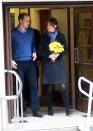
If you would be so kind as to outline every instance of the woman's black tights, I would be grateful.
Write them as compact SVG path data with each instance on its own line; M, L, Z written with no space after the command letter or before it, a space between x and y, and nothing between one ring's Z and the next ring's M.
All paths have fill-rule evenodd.
M69 110L69 98L66 84L61 84L60 87L61 91L61 95L63 100L66 111L66 115L69 115L70 111ZM53 115L52 102L53 104L52 99L52 91L53 85L48 85L47 88L46 98L48 110L48 115Z
M48 110L48 115L53 115L52 102L52 85L48 85L47 88L46 99Z
M66 115L69 115L70 114L69 107L69 97L67 88L66 84L61 84L61 93L63 100L66 111Z

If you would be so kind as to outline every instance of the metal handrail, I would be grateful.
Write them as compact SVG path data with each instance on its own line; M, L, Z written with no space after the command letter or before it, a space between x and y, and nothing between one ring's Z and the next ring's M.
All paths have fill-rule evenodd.
M20 78L20 77L15 71L11 70L4 70L5 73L10 73L14 75L15 75L16 78L19 82L19 87L18 91L16 95L17 96L19 97L21 95L22 91L23 84Z
M87 95L85 96L89 97L89 94L84 91L81 87L81 80L82 80L90 84L91 85L93 85L93 82L92 82L87 79L83 77L80 77L78 82L79 90L80 90L82 94ZM90 88L93 88L93 86L91 87L90 85ZM93 98L92 97L92 99L93 99Z
M13 74L16 78L16 94L14 95L10 95L8 96L0 94L1 106L1 111L3 111L2 108L2 100L5 100L6 102L10 100L14 100L14 116L19 118L19 97L20 97L21 111L21 116L22 120L21 118L22 124L22 131L23 131L23 101L22 94L23 84L20 78L20 77L15 71L11 70L4 70L4 73L8 73ZM3 122L3 116L1 116L1 122ZM17 121L15 119L15 123L19 122L18 121L18 118ZM6 107L7 111L8 114L8 107ZM3 131L3 125L2 127L2 131Z
M80 92L89 98L88 102L88 106L87 117L87 125L89 129L90 121L91 109L92 105L93 95L92 97L93 93L93 82L92 82L87 79L83 77L80 77L78 81L78 85ZM90 85L89 88L89 94L83 90L81 86L81 82L82 80L89 84Z

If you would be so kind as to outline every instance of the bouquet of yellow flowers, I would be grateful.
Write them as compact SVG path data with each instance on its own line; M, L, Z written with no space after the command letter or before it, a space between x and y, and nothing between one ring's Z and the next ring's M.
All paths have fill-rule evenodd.
M53 52L55 54L59 54L63 52L64 50L64 45L63 45L60 43L56 41L53 42L49 44L49 51Z
M57 54L62 53L64 50L64 46L60 43L56 41L49 44L49 50L54 53Z

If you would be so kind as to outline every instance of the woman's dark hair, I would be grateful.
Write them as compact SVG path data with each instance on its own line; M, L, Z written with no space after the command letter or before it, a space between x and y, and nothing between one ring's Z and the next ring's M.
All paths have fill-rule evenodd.
M49 19L48 21L48 23L49 21L52 26L57 25L58 25L58 22L56 18L53 17Z
M24 18L24 16L30 16L26 13L21 13L20 15L19 13L18 20L23 20Z
M59 30L58 27L58 22L56 18L53 17L48 20L48 21L53 28L55 25L57 25L56 29Z

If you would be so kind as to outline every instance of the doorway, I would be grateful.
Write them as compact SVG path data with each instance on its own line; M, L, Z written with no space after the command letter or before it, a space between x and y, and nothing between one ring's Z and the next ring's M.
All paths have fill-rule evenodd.
M69 50L68 55L68 59L64 57L65 63L67 70L68 77L69 83L70 83L71 80L71 73L70 50L70 35L69 31L70 27L69 22L70 21L69 18L70 15L69 8L48 8L34 8L26 6L25 8L21 4L21 7L20 7L16 5L15 7L10 6L8 7L4 7L5 9L4 15L5 29L5 40L7 37L8 41L5 41L5 47L7 47L5 53L6 68L11 69L11 65L10 64L12 56L11 55L11 30L18 25L18 20L17 18L18 16L21 12L25 12L29 14L31 18L31 27L39 30L41 34L41 35L45 32L44 28L45 30L46 23L50 16L55 17L56 17L59 23L59 27L61 32L65 34L66 39ZM59 91L60 90L56 89L54 95L55 102L56 106L63 106L63 105L60 99L61 96ZM8 76L7 81L8 85L6 89L7 90L7 94L13 94L14 89L13 88L13 82L11 86L11 81L9 77ZM39 95L42 96L43 92L44 94L42 87L43 89L41 82L41 76L40 74L39 81ZM69 84L68 84L69 91L70 103L72 107L72 89L71 84ZM42 66L40 62L39 63L39 69L41 75L41 70ZM47 15L47 17L44 16L45 12ZM7 25L6 21L7 19L8 23ZM42 24L43 22L43 26L42 28ZM11 107L12 106L8 107L11 108ZM60 13L61 11L61 15ZM7 30L6 28L7 26ZM10 84L9 82L10 80ZM42 100L42 97L41 98Z

